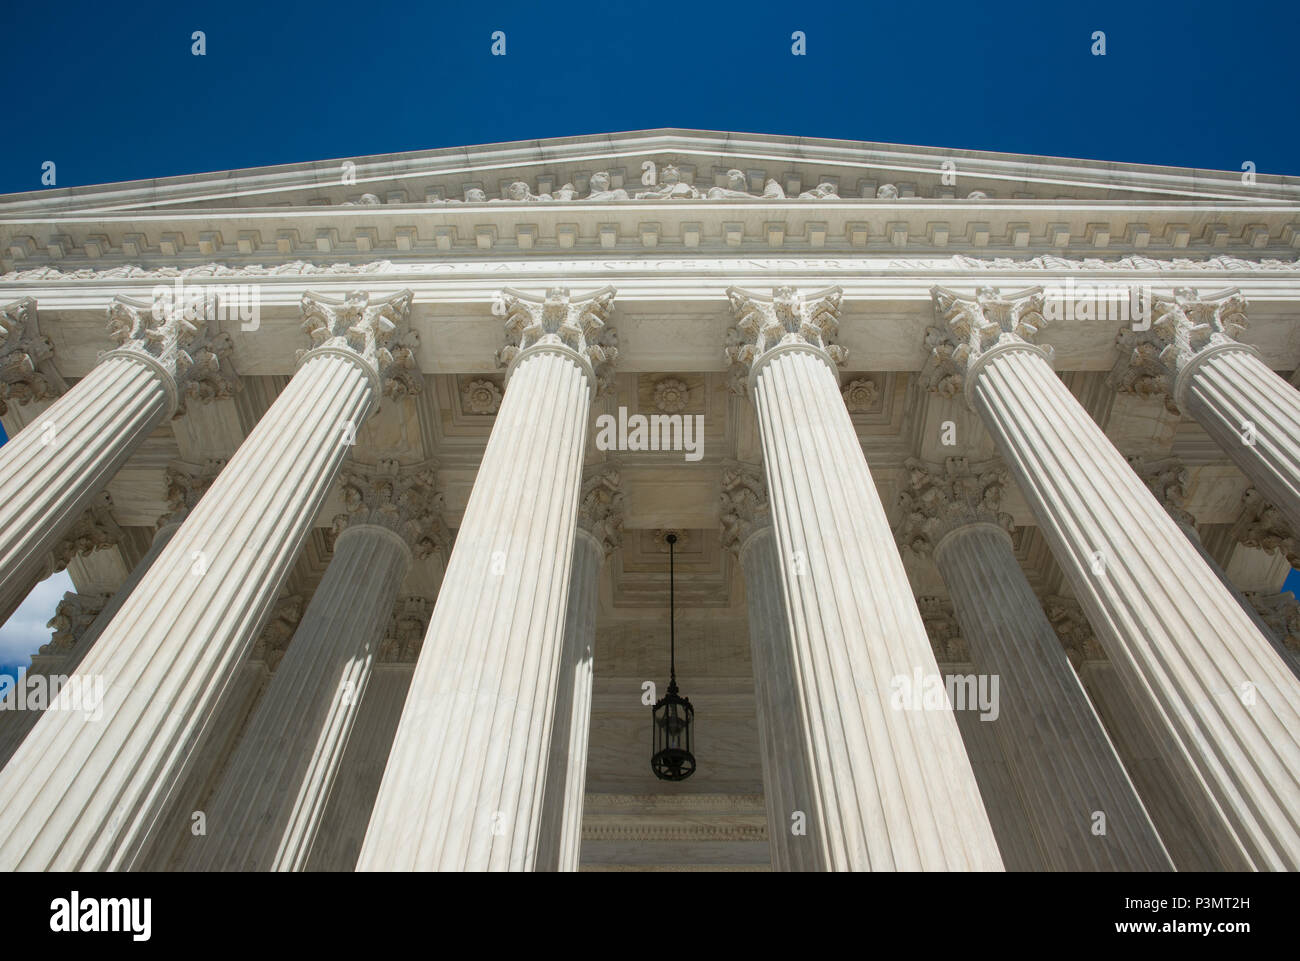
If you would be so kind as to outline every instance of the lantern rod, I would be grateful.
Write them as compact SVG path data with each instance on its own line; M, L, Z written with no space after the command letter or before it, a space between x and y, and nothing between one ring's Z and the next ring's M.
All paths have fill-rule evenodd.
M670 548L670 689L670 693L675 693L677 689L675 681L675 575L674 563L675 545L677 539L676 534L672 533L665 536Z

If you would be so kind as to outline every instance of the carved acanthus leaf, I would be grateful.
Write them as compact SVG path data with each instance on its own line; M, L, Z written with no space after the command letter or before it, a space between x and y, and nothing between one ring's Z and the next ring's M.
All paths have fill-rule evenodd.
M190 399L206 403L232 396L242 386L230 363L233 346L230 335L217 329L217 294L200 288L193 288L194 297L174 297L171 288L156 292L151 302L118 295L107 310L108 335L118 345L116 349L146 356L163 368L174 380L178 391L175 417L183 414Z
M306 606L303 597L297 593L279 598L274 605L271 616L254 645L250 656L250 660L263 661L270 671L274 671L282 659L302 617Z
M1264 499L1257 489L1251 487L1243 492L1241 512L1232 529L1234 538L1247 547L1269 552L1280 551L1292 567L1300 567L1300 545L1297 545L1296 535L1283 515L1275 506Z
M615 364L618 358L617 333L608 323L613 312L616 293L613 287L606 287L581 297L571 297L569 288L550 288L543 298L506 288L502 293L501 301L504 308L506 345L497 354L498 365L507 369L522 352L536 346L552 344L570 348L589 360L596 378L598 396L612 388Z
M1144 397L1161 396L1169 412L1179 414L1179 409L1174 394L1174 383L1182 369L1205 350L1224 344L1234 343L1247 326L1245 298L1234 288L1201 297L1193 288L1176 288L1171 295L1153 295L1150 323L1145 331L1124 327L1117 334L1116 343L1119 356L1109 376L1110 383L1116 390Z
M53 344L39 330L37 303L33 298L24 298L0 308L0 414L7 413L9 400L24 405L36 401L51 400L61 395L67 386L53 364Z
M971 366L992 349L1010 344L1033 344L1038 333L1047 322L1043 314L1044 299L1043 288L1037 287L1004 295L995 287L980 287L974 297L964 297L954 291L937 286L931 289L936 319L939 326L928 328L925 339L930 355L920 375L921 383L932 392L949 398L961 393ZM1041 348L1051 356L1051 348Z
M57 606L55 613L46 626L52 629L51 640L39 648L39 655L66 655L72 652L87 630L109 601L109 594L81 594L67 591Z
M340 473L340 487L347 513L334 518L335 535L350 527L365 524L385 527L403 537L417 558L425 558L439 550L446 550L451 539L443 519L444 495L436 489L436 468L432 463L405 469L396 460L383 460L372 468L348 466Z
M591 468L584 472L577 523L579 527L591 535L600 544L607 556L622 544L624 515L624 497L621 487L621 473L619 464L614 460Z
M345 349L355 353L371 365L379 374L384 395L398 399L419 394L423 388L423 381L416 362L419 340L417 332L406 325L413 295L409 289L372 302L368 291L356 290L339 299L309 291L304 293L301 302L303 316L302 327L310 336L314 348ZM309 348L297 351L299 362L309 353Z
M1183 508L1189 476L1187 469L1178 457L1148 458L1142 455L1133 455L1127 458L1130 466L1175 521L1195 531L1195 517Z
M413 663L418 659L431 615L433 605L427 598L417 595L407 595L398 598L384 637L379 645L378 660L385 662Z
M724 549L738 553L741 547L753 532L770 523L770 507L764 473L761 466L732 461L723 465L720 500L721 543Z
M1001 510L1002 497L1008 482L1007 471L992 465L971 466L966 458L952 457L941 466L911 458L905 462L909 475L909 486L900 495L903 517L897 536L899 544L921 554L928 554L951 531L967 525L981 523L992 524L1008 532L1014 529L1013 518Z
M1086 661L1107 660L1106 654L1080 605L1075 600L1057 595L1044 598L1044 611L1076 670Z
M837 367L847 362L848 350L836 342L842 291L838 286L802 296L794 287L783 286L774 288L771 296L735 287L728 288L727 293L736 324L727 330L724 354L733 370L732 387L744 381L756 361L773 349L787 344L803 344L824 352Z

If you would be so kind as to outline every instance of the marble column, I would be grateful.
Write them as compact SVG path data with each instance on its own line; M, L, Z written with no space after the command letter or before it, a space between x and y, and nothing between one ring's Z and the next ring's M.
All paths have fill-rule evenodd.
M797 812L808 812L816 795L806 750L808 735L798 711L798 690L781 581L781 570L762 467L734 462L724 466L720 502L723 547L737 556L743 571L768 830L768 839L774 871L822 871L828 869L816 837L804 831Z
M380 648L379 658L359 708L357 718L306 865L306 871L351 871L355 868L431 614L432 602L422 595L400 596Z
M1242 869L1300 867L1300 684L1229 592L1188 546L1182 533L1051 368L1050 353L1032 342L1043 322L1041 288L1005 296L987 287L970 299L936 287L936 315L943 328L931 328L926 337L933 352L922 379L931 389L950 395L962 391L987 427L1081 604L1138 707L1161 738L1161 750L1223 858Z
M358 863L358 870L532 870L536 866L546 768L550 747L590 402L612 377L613 331L604 324L614 305L611 287L577 299L556 287L540 297L507 290L502 298L508 343L498 357L507 367L507 387L457 536L411 686Z
M1300 676L1300 662L1286 646L1282 637L1273 630L1243 593L1231 580L1226 572L1202 542L1194 517L1184 507L1185 492L1189 473L1177 457L1149 458L1142 455L1130 455L1126 460L1178 526L1202 560L1228 590L1293 672ZM1276 513L1265 504L1265 510ZM1246 495L1255 494L1252 488ZM1259 530L1253 524L1251 530ZM1255 500L1249 496L1247 502ZM1249 546L1258 546L1258 542Z
M104 679L103 719L92 728L63 712L46 712L0 776L0 868L7 870L130 869L140 860L165 813L167 800L184 779L208 719L215 713L269 612L341 466L356 428L373 412L383 391L397 397L421 388L414 366L413 333L397 336L412 296L405 291L373 303L364 291L340 300L304 293L304 325L316 347L300 352L298 371L175 535L79 667L77 674Z
M231 349L229 337L215 331L215 298L204 303L200 318L184 310L118 296L108 311L108 332L118 347L105 353L90 372L0 450L0 616L13 611L22 600L51 548L105 486L144 438L168 417L183 413L187 402L228 396L237 386L227 358ZM31 300L6 308L5 329L36 310ZM36 394L49 393L45 388L31 387ZM19 354L9 354L11 365Z
M1208 840L1156 746L1159 741L1135 707L1134 702L1114 670L1077 601L1060 595L1049 595L1042 600L1044 610L1090 699L1178 871L1218 871L1226 868L1213 854L1213 844Z
M1247 326L1246 301L1235 288L1204 296L1189 288L1178 288L1169 296L1152 297L1152 317L1147 330L1122 329L1117 336L1120 357L1110 378L1118 390L1144 395L1161 395L1172 413L1184 412L1196 421L1258 488L1265 499L1276 505L1295 528L1300 528L1300 391L1267 367L1256 349L1236 339Z
M618 465L607 462L586 470L580 502L557 690L536 870L577 872L581 853L583 809L590 724L600 571L607 557L622 544L623 503Z
M381 461L374 469L351 465L342 472L341 486L348 513L336 517L333 556L278 669L247 726L207 809L208 834L193 841L185 869L199 871L294 871L304 869L400 589L414 557L423 559L446 547L447 533L441 519L442 495L436 491L433 467L403 471L396 461Z
M931 554L948 590L977 674L998 679L995 715L981 719L994 728L1014 771L1029 820L1048 869L1062 871L1170 871L1173 865L1016 558L1011 540L1012 518L999 509L1008 475L993 463L972 467L966 459L953 457L942 466L909 460L910 485L901 496L904 513L898 540L920 554Z
M205 465L173 464L167 468L169 511L160 518L150 548L111 597L91 598L71 593L66 594L49 626L55 628L52 640L34 657L31 672L51 676L72 674L143 578L221 467L221 462L213 461ZM116 542L112 535L116 528L109 513L111 502L92 506L65 539L66 548L54 550L54 561L65 566L75 551L81 553ZM40 711L0 712L0 769L5 765L40 717Z
M839 388L836 368L847 352L834 342L840 296L838 288L802 297L792 288L777 288L770 296L732 288L728 291L737 325L728 332L727 356L733 363L733 384L742 377L757 411L797 692L793 710L801 725L815 795L806 800L806 824L824 866L833 870L997 870L1003 864L951 709L927 710L923 699L897 696L915 678L938 680L938 669L874 483Z

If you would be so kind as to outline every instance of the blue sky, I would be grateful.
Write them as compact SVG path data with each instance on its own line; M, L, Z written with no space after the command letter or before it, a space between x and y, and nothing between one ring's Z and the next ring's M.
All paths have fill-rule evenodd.
M39 189L42 163L55 161L58 187L414 149L670 126L791 134L1237 170L1248 160L1262 173L1300 174L1300 130L1294 75L1300 4L1285 2L1001 3L861 3L700 5L367 2L67 3L51 6L10 0L0 13L10 87L4 101L8 129L17 132L0 152L0 192ZM506 56L489 53L494 30L506 32ZM806 33L807 56L791 55L793 31ZM1106 56L1091 55L1093 31L1106 33ZM206 56L191 55L191 34L205 32Z
M1294 85L1300 4L1288 2L1001 3L861 3L702 5L366 2L63 3L55 6L7 0L0 9L0 34L5 44L7 138L0 154L0 193L41 189L42 164L53 161L59 187L409 150L669 126L838 138L1233 170L1251 161L1259 173L1300 174L1300 114ZM42 642L53 603L42 593L0 630L0 668L20 622ZM492 33L506 34L506 56L491 56ZM793 31L805 34L806 56L791 55ZM1093 56L1094 31L1105 32L1106 56ZM192 55L194 31L204 32L205 56ZM48 581L43 590L57 601L61 586Z

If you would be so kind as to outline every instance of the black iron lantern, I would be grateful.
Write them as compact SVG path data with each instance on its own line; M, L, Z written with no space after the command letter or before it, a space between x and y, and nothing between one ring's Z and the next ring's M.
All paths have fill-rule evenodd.
M688 699L679 696L675 675L675 630L674 557L677 535L669 532L665 538L669 546L670 560L670 682L666 694L654 704L652 711L652 769L658 778L671 781L681 781L693 775L696 765L692 751L693 709Z

